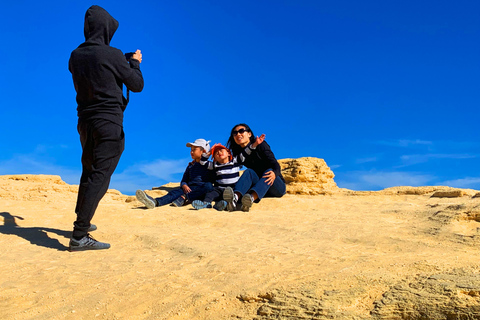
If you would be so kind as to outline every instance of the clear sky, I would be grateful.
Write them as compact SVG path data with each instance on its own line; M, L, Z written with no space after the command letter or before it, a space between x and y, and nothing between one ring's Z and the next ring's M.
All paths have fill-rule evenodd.
M477 114L480 100L480 1L407 0L395 1L249 0L101 1L93 2L67 0L46 2L17 0L3 3L0 15L2 69L0 79L0 174L59 174L68 184L79 184L81 149L77 129L75 93L67 65L71 51L83 42L84 13L93 3L103 7L121 23L110 44L126 52L141 49L143 54L142 70L145 81L144 92L130 95L130 103L125 113L126 149L109 186L127 194L171 182L178 182L190 158L186 143L202 138L225 144L232 126L242 122L249 124L256 135L264 133L277 158L319 157L324 159L334 172L337 186L357 190L378 190L393 186L446 185L456 187L480 189L480 137Z

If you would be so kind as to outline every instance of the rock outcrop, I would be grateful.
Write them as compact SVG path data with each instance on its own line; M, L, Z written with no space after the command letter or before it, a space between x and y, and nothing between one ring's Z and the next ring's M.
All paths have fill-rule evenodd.
M372 314L373 319L480 319L480 274L463 271L455 271L449 274L438 274L425 277L420 276L416 279L412 281L404 281L392 287L390 291L386 292L380 301L375 302L375 307Z
M23 174L21 175L6 175L0 176L0 199L7 200L19 200L42 201L46 202L51 201L56 201L68 199L76 199L78 191L78 185L70 185L63 181L59 175L41 175ZM122 195L118 190L108 189L105 199L110 200L124 200L127 196Z
M304 158L292 159L282 159L278 161L282 169L282 175L284 176L287 186L287 193L294 194L314 195L323 194L329 194L340 190L334 181L334 174L323 159L311 157L302 157Z
M478 191L471 189L461 189L445 186L421 186L417 187L407 186L398 186L394 187L390 187L379 191L356 191L344 189L340 189L348 194L360 196L365 195L375 195L373 194L382 195L428 195L434 198L455 198L467 196L471 197L475 197L475 195Z

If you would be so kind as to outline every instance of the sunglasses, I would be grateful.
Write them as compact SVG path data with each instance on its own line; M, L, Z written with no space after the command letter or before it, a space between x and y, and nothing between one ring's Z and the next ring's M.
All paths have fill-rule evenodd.
M232 136L236 136L238 134L242 134L246 132L248 132L248 130L244 128L240 128L242 129L232 131Z

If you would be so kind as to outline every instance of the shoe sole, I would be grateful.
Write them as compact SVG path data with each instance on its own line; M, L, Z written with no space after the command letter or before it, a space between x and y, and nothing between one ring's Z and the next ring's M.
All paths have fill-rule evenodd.
M228 205L228 204L225 200L221 200L219 201L212 207L218 211L224 211Z
M81 247L77 248L73 247L69 247L68 250L70 252L75 252L91 250L97 250L108 249L111 247L109 246L107 247Z
M198 210L202 209L207 208L208 204L205 203L205 202L198 200L196 200L192 202L192 206L197 210Z
M233 203L234 196L234 192L232 188L231 187L227 187L224 191L223 194L223 198L227 203L227 209L230 213L231 212L235 210L235 207Z
M243 212L249 212L250 208L251 208L253 203L253 199L252 196L244 196L242 199L242 208L241 208Z
M147 209L151 209L155 208L155 203L147 197L146 193L145 192L141 190L137 190L136 193L136 197L138 201L139 201L147 207Z
M185 203L185 199L181 204L176 202L176 200L172 202L172 205L176 207L182 207Z

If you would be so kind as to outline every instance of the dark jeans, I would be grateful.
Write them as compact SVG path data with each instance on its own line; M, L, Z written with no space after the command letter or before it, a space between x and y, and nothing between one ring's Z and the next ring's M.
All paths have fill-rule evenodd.
M286 187L285 183L281 178L277 177L272 185L270 186L266 183L266 179L258 176L254 170L250 169L246 169L235 186L234 192L239 192L242 196L246 193L251 191L255 191L258 196L257 202L261 200L264 197L282 197L286 192ZM268 169L265 173L272 170Z
M206 194L205 197L204 201L212 203L214 201L223 200L223 191L226 189L222 189L218 187L213 187L213 189Z
M197 185L189 185L191 192L185 195L187 200L191 201L196 200L203 199L206 193L213 189L213 185L209 182L205 182L205 183ZM156 206L162 206L171 203L179 197L184 195L183 188L179 188L171 191L167 193L167 195L155 199L156 201Z
M108 189L111 177L119 161L124 148L124 132L121 126L107 120L101 119L96 119L86 122L79 122L77 128L80 135L80 141L83 149L81 161L82 161L82 175L80 181L76 207L75 211L77 218L74 224L73 237L77 239L81 238L86 235L92 219L100 201Z

